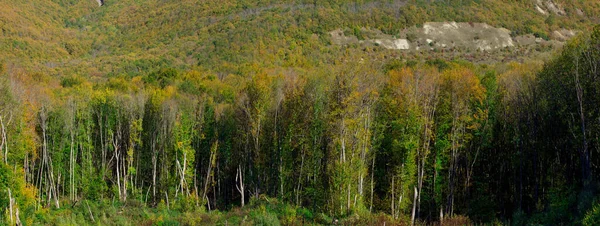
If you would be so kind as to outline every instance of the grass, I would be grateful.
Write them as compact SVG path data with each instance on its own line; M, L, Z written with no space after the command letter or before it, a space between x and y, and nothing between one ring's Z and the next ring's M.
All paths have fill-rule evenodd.
M178 209L176 203L168 208L163 202L155 207L149 207L135 200L130 200L124 203L110 200L103 200L95 202L84 200L71 204L66 204L60 209L43 210L37 213L34 225L155 225L267 225L271 226L284 225L330 225L336 222L341 225L383 225L384 221L388 225L407 225L401 220L397 220L388 215L382 214L372 214L367 211L359 213L351 213L345 216L337 218L323 213L315 213L305 208L301 208L282 202L278 199L262 196L258 198L254 198L243 208L235 207L227 211L207 211L202 207L189 208L185 211Z

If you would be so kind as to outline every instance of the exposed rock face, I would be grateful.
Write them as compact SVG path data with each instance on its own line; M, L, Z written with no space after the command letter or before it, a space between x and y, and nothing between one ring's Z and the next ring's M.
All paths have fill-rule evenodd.
M390 49L405 50L410 49L410 45L407 39L393 39L389 40L385 39L376 39L372 41L384 47L385 48Z
M526 34L528 35L523 35L515 37L514 40L517 44L521 46L525 46L534 45L541 42L544 39L538 38L531 34Z
M548 10L558 15L562 15L562 16L566 15L566 13L562 6L558 5L551 1L546 1L545 4Z
M563 29L554 31L553 30L552 37L555 39L559 41L565 41L575 36L576 36L576 32L572 30Z
M347 36L343 33L345 32L341 29L337 29L329 33L331 34L333 43L339 45L344 45L356 43L363 44L368 44L381 46L387 49L404 50L410 49L410 45L408 39L398 39L392 36L384 34L381 31L362 28L361 31L368 34L373 38L370 39L360 40L356 37L351 35Z
M543 15L545 15L549 14L538 5L535 6L537 7L535 7L537 11Z
M343 30L341 29L337 29L328 33L331 35L333 43L337 45L344 45L348 44L357 43L359 42L358 38L354 36L347 36L345 35Z
M548 12L554 13L554 14L563 16L567 15L566 12L562 6L553 2L554 1L548 0L544 1L540 0L536 0L536 10L543 15L547 15L550 13Z
M431 22L424 24L422 28L413 27L400 32L397 37L385 34L378 30L372 29L361 28L359 32L362 40L353 35L356 30L350 31L346 30L349 34L345 34L343 29L338 29L330 32L333 44L340 45L359 44L366 45L379 46L387 49L398 50L425 50L446 49L450 50L455 49L486 51L490 51L519 46L542 45L562 45L562 43L576 35L575 31L564 29L554 31L551 36L553 40L545 40L531 34L514 37L511 37L511 31L504 28L497 28L484 23Z
M422 31L422 35L416 35L422 37L418 41L422 43L426 43L434 47L458 47L467 49L484 50L491 50L514 46L509 30L502 28L496 28L483 23L467 23L445 22L428 22L423 25Z

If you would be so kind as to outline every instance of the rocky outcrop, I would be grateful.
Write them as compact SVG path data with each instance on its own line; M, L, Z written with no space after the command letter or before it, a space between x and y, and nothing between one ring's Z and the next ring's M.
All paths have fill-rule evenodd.
M478 50L491 50L515 46L510 35L510 31L503 28L496 28L484 23L467 23L445 22L429 22L424 24L420 34L415 35L421 38L415 41L422 44L425 43L432 47L455 47Z
M426 22L422 28L412 27L401 32L397 36L387 35L378 30L362 28L358 30L346 30L338 29L330 32L333 44L340 45L349 45L354 44L378 46L388 49L395 50L443 50L445 49L452 50L492 51L519 46L544 45L560 45L567 40L575 36L576 32L572 30L564 29L554 31L550 36L552 40L545 40L532 34L511 37L511 31L504 28L497 28L484 23L431 22ZM361 36L360 40L356 35Z
M378 30L374 30L363 28L359 30L369 37L363 40L359 40L356 36L352 35L345 35L343 29L338 29L331 32L330 33L333 43L337 45L360 44L367 44L371 45L380 46L387 49L402 50L406 50L410 49L410 45L408 39L401 39L385 34Z
M547 15L551 13L562 16L566 16L567 14L563 7L560 5L549 0L544 1L540 0L536 0L535 8L539 13L543 15Z
M478 50L491 50L515 46L510 36L510 31L503 28L496 28L483 23L467 23L445 22L429 22L424 24L422 28L414 28L408 29L400 33L397 37L384 34L381 31L363 28L359 30L365 37L361 41L355 36L350 34L346 35L342 29L335 30L330 33L333 43L338 45L357 44L369 44L383 47L387 49L404 50L455 48Z
M562 30L557 30L552 32L552 38L559 41L566 41L571 38L577 35L577 34L575 31L566 29L560 29Z
M407 39L373 39L375 40L371 40L376 44L388 49L405 50L410 49L410 45Z

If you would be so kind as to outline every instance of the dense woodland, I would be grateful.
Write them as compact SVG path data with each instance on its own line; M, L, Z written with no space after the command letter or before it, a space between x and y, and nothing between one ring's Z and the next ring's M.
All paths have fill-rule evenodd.
M205 18L216 32L188 34L200 39L188 53L179 55L187 42L175 47L166 40L149 43L162 26L149 26L150 33L137 33L140 28L126 27L121 17L118 26L90 25L112 9L108 0L106 11L75 19L65 19L63 29L91 29L91 34L69 33L77 37L107 33L94 39L75 39L65 42L59 38L41 39L42 34L24 32L23 27L2 30L1 42L12 42L0 60L0 221L6 224L129 224L122 214L136 221L149 220L149 224L255 224L274 225L331 224L338 221L343 224L428 224L437 222L553 225L557 224L594 225L600 224L599 179L600 123L600 28L578 23L583 32L546 60L488 64L477 64L462 60L447 61L433 57L391 56L376 48L331 47L326 39L309 33L323 33L331 27L344 26L353 9L345 2L326 4L288 17L297 21L258 39L261 27L248 33L219 16L245 8L233 17L252 17L237 24L247 27L279 13L290 13L294 7L312 8L307 5L280 5L253 11L242 6L267 2L222 5L224 12L206 2L205 9L218 16ZM356 24L378 23L403 19L403 27L423 22L408 21L409 12L388 18L356 18ZM423 21L460 15L461 0L454 14L415 14ZM542 36L557 25L547 23L527 27ZM354 10L376 10L399 2L364 4ZM179 21L179 27L166 31L183 37L188 31L186 21ZM323 11L343 8L340 18L323 18ZM419 1L401 10L418 13L424 3ZM576 19L566 17L557 19L562 25L576 24ZM425 9L434 12L445 5L438 2ZM76 0L50 4L77 6ZM519 32L518 23L504 23ZM469 6L495 3L472 1ZM216 39L204 37L210 34L229 38ZM227 33L217 29L221 26L231 26ZM148 22L176 17L171 14ZM297 32L279 37L287 29ZM168 40L180 39L169 34L164 36ZM326 22L315 22L307 14ZM46 35L65 30L48 30ZM274 15L258 12L274 10ZM109 38L122 38L111 43Z
M6 209L3 220L8 221L18 210L22 219L30 219L43 208L60 209L82 200L136 200L148 206L166 205L184 210L197 208L226 210L234 206L243 206L252 198L271 197L332 216L343 216L357 212L381 212L409 222L413 219L433 221L445 216L464 215L477 222L488 222L497 218L517 221L531 215L530 223L577 222L590 209L597 192L598 113L600 46L600 28L591 33L577 38L552 60L543 65L514 63L496 67L479 66L461 62L428 61L424 63L394 61L383 65L346 56L328 67L305 72L285 71L273 74L256 67L248 67L245 76L230 75L223 78L199 71L158 70L145 76L111 78L105 83L94 85L81 76L65 77L59 82L42 75L6 74L2 76L1 146L3 162L0 202Z

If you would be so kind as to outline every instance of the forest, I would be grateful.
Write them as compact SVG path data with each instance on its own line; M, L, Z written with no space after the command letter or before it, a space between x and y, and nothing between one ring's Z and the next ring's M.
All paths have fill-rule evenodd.
M383 65L346 56L328 67L308 72L285 71L274 74L249 65L244 76L231 75L223 78L201 71L180 71L168 68L132 78L112 78L102 84L94 84L79 75L56 81L42 75L2 74L1 143L2 152L0 202L5 207L4 222L38 220L43 209L57 209L105 200L133 205L160 206L182 211L201 210L225 210L272 197L297 207L335 217L381 212L398 222L431 221L465 215L474 222L491 222L498 219L525 220L529 223L547 224L577 222L593 225L600 219L600 207L593 207L597 191L597 154L600 116L598 112L600 47L600 27L589 34L581 36L571 42L553 59L545 64L533 63L525 64L513 63L496 67L477 66L466 62L427 61L423 63L394 61Z
M2 28L1 46L0 78L0 224L11 225L333 225L461 225L482 224L505 225L600 225L600 29L585 22L577 25L583 31L547 57L480 65L463 59L448 60L429 55L397 56L374 47L332 47L326 39L309 35L354 15L343 9L340 18L307 19L305 13L320 18L323 12L298 12L289 18L297 20L261 38L262 26L250 33L236 29L266 20L276 24L278 12L262 14L246 8L258 3L202 7L215 15L206 34L198 32L195 50L183 51L192 43L170 46L171 33L151 44L155 34L123 22L140 18L119 19L119 25L89 25L103 15L64 20L64 28L46 31L49 35L75 28L92 33L69 33L73 40L45 39L25 26ZM557 24L544 22L539 25L526 24L519 32L534 33L543 38ZM410 21L404 12L402 27L454 15L435 13ZM218 18L220 14L240 8L246 9L236 25ZM183 21L170 31L176 36L190 31ZM357 17L356 23L363 25L388 19ZM150 21L163 25L159 20L173 21L173 13ZM570 17L556 18L563 25L578 22ZM444 3L434 3L426 9L437 11ZM405 6L416 12L426 3ZM509 21L504 24L517 30L521 24ZM219 40L206 37L210 32L224 38ZM461 3L451 10L461 15ZM81 3L57 1L73 7ZM115 37L128 37L122 40L106 41ZM114 11L109 0L104 7ZM0 25L8 24L0 15ZM498 18L487 18L492 25Z

